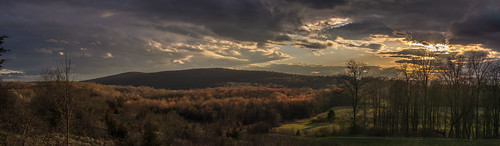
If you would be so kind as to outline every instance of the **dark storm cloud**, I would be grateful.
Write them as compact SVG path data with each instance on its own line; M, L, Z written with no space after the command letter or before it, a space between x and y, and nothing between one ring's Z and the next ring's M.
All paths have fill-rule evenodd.
M204 41L206 37L235 42L248 42L257 43L257 48L265 48L274 42L290 42L294 45L315 50L324 49L333 45L323 40L315 41L293 39L289 36L300 34L308 35L316 32L298 33L299 28L312 19L349 18L352 23L338 27L331 27L318 31L329 39L334 41L338 37L355 40L365 40L373 34L382 34L391 37L405 37L413 41L436 43L444 43L448 38L450 43L459 44L480 43L492 48L499 48L499 2L495 0L480 0L476 1L466 0L349 0L192 0L64 0L18 0L2 2L0 6L0 34L10 35L4 46L13 50L11 54L7 54L9 61L5 65L7 69L23 71L27 75L39 74L39 70L52 65L61 60L59 53L64 52L74 57L75 64L81 74L100 73L117 73L130 70L153 71L166 70L165 63L173 68L182 68L182 66L172 66L172 60L190 60L190 54L181 51L177 52L168 47L175 43L194 44ZM195 56L184 67L216 66L220 67L256 63L261 63L288 58L285 54L277 52L256 51L252 49L229 48L242 54L241 59L249 61L239 61L219 59L215 61L206 56ZM384 45L368 43L354 46L378 50ZM203 53L203 48L178 48L190 53ZM150 44L153 40L157 42L154 47ZM222 48L226 46L216 46Z
M226 0L215 0L211 1L201 0L192 1L174 0L165 1L153 0L148 1L136 0L115 0L111 1L81 0L70 1L58 0L39 1L35 0L21 0L2 3L0 15L0 33L11 36L5 46L14 50L12 54L5 56L9 58L6 68L16 70L21 70L27 75L38 75L43 68L51 67L61 61L60 52L68 54L73 60L78 72L82 74L99 73L117 73L132 70L166 70L162 66L174 60L180 60L189 57L187 53L156 51L149 51L157 49L147 45L152 39L164 44L161 49L168 49L166 44L179 43L189 43L199 41L208 36L218 39L259 42L260 47L266 47L264 41L275 39L282 41L288 39L283 34L302 23L301 5L288 6L293 3L282 0L267 1L261 0L244 0L240 1ZM287 58L285 54L274 53L270 54L263 52L248 50L242 50L240 53L249 57L248 61L236 61L226 60L210 61L210 57L200 58L197 66L203 66L207 64L218 66L263 62ZM192 52L200 51L195 48ZM178 48L185 50L189 50L185 48Z
M324 31L330 33L332 37L339 36L351 39L357 39L369 36L371 34L382 34L406 36L408 40L419 42L440 43L446 43L448 38L450 44L469 44L474 43L485 44L487 47L497 49L500 47L499 34L500 1L494 0L479 0L475 1L467 0L406 0L398 1L376 0L352 0L346 5L338 7L328 13L340 17L350 18L354 23L338 28L334 28Z
M206 36L208 36L215 35L211 31L205 28L196 26L195 26L175 25L167 25L163 26L155 26L155 27L157 30L170 32L195 38L200 39Z
M283 32L286 26L292 26L300 25L300 18L297 11L287 9L284 7L277 7L277 2L272 1L268 2L257 0L243 0L239 1L229 0L214 0L210 1L204 0L187 1L183 0L151 0L147 1L134 1L133 4L138 14L153 21L180 21L192 23L205 26L220 36L232 38L237 40L252 41L263 41L271 39L279 32Z
M374 52L375 52L381 49L384 46L381 44L371 43L367 43L359 44L361 45L350 43L338 42L336 43L341 44L348 47L366 48L370 49Z
M446 32L450 23L463 17L466 12L466 10L470 5L471 0L456 0L452 1L446 0L427 0L405 1L368 0L354 0L347 6L343 7L338 11L334 11L339 15L351 18L354 22L379 22L394 30L399 30L421 35L429 34L433 34L437 32ZM433 40L425 38L417 38L423 41L433 41Z
M373 44L363 44L359 46L359 47L371 49L373 51L377 51L381 49L383 45L381 44L375 44L371 43Z
M326 48L331 46L334 44L331 42L312 42L308 40L304 39L296 39L298 40L294 40L293 44L296 45L306 48L307 48L315 50L319 50L326 49Z
M192 0L188 1L182 0L160 0L138 1L139 0L130 2L136 7L130 9L126 8L126 10L137 12L138 15L152 21L180 21L187 22L204 26L216 34L220 36L242 41L247 41L264 42L280 36L284 32L288 33L294 30L298 26L302 25L304 15L302 10L305 8L334 8L335 6L347 4L344 0L314 0L310 1L302 0L213 0Z
M496 1L479 1L475 7L471 9L467 16L463 20L455 22L450 29L450 30L453 35L450 39L450 43L465 44L484 44L486 47L495 49L500 50L500 2Z
M270 40L284 32L290 31L302 24L303 14L301 14L303 8L307 7L314 8L332 8L338 5L346 4L345 0L314 0L310 1L300 0L236 0L192 0L188 1L182 0L114 0L108 1L86 0L76 0L72 1L56 0L39 1L35 0L22 0L14 2L7 2L4 6L14 7L26 4L35 5L40 7L49 6L59 6L63 8L80 8L101 11L113 11L118 13L122 12L137 17L137 21L144 20L156 23L161 23L167 21L180 21L204 26L218 35L238 40L249 41L261 41ZM186 30L175 30L179 33L186 33Z
M285 1L294 2L305 5L312 8L319 9L330 9L336 7L334 6L343 5L347 3L347 1L345 0L287 0Z
M275 41L281 42L286 41L290 41L293 39L287 35L277 35L279 36L274 36L276 37L272 40Z
M320 33L326 36L330 39L334 40L338 37L341 37L345 39L359 40L360 39L366 39L371 36L369 35L376 34L377 34L393 36L393 32L394 30L388 27L384 24L380 22L374 21L375 22L369 21L365 21L367 22L356 22L352 23L336 28L331 28L322 30Z
M42 1L34 0L22 0L5 2L5 6L13 6L25 3L41 6L48 5L60 5L64 7L77 7L109 11L123 12L141 18L137 20L145 20L153 22L174 21L181 21L204 26L210 31L220 36L240 40L261 42L275 38L284 32L293 33L294 28L303 24L304 16L312 17L316 14L324 16L342 17L351 18L354 23L335 29L327 29L325 33L331 34L333 39L337 36L341 36L347 39L357 39L366 37L372 34L383 34L392 35L394 31L398 31L410 34L409 39L418 41L437 42L444 42L446 37L444 33L448 31L451 23L459 20L466 15L467 11L471 7L483 8L483 5L473 5L470 0L434 0L398 1L376 0L353 0L348 2L344 0L273 0L269 1L261 0L194 0L189 1L179 0L150 0L146 1L134 0L115 0L109 1L87 0L77 0L73 1L55 0ZM471 28L465 23L455 23L453 31L459 38L451 40L462 40L472 42L483 42L495 45L497 41L489 41L495 39L497 35L486 35L482 37L471 36L461 28ZM208 34L191 33L191 28L174 28L177 26L167 26L166 29L176 33L187 34L197 37ZM495 22L488 19L478 22L471 18L471 22L484 24L488 23L494 26ZM302 12L304 8L313 9L307 13ZM492 0L480 0L493 3Z
M52 5L44 7L33 5L23 4L19 4L8 8L3 8L4 12L0 13L2 20L0 23L0 32L10 36L10 38L5 45L12 49L6 68L16 70L21 70L27 75L38 75L45 68L49 68L58 64L62 59L59 53L66 53L71 57L79 73L87 73L111 71L118 67L117 62L101 58L104 54L112 52L116 59L121 60L120 65L124 64L132 66L138 66L135 64L141 64L141 60L147 56L139 48L143 48L144 41L113 29L115 22L120 23L118 19L110 19L117 21L112 21L100 18L98 14L93 10L83 10L75 8L62 8L56 5ZM132 61L128 58L135 58L139 61ZM128 55L120 55L121 52ZM94 14L97 17L90 17Z
M390 52L382 52L378 54L390 54L399 55L408 56L406 55L420 56L424 54L428 54L431 52L426 49L403 49L405 50Z

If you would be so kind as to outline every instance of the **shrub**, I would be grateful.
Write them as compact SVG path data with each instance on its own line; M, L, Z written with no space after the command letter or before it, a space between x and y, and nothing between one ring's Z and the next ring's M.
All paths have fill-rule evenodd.
M4 86L0 84L0 109L3 111L7 110L5 109L10 109L15 103L17 99L10 94L9 95L8 89L3 87Z
M110 135L121 140L125 139L127 136L127 128L122 124L117 122L109 115L105 115L105 123L107 127L108 133Z
M233 128L229 130L228 131L226 134L226 136L234 139L239 139L241 135L240 130L242 130L237 128Z
M143 141L142 145L147 146L153 146L160 145L160 143L157 139L156 129L157 129L152 123L148 121L144 126L144 130L142 135L143 139Z
M264 133L268 133L272 127L271 125L265 122L261 122L263 121L256 123L248 126L247 128L247 132L251 134Z
M327 120L331 123L333 123L335 119L335 111L333 110L329 110L329 111L327 115Z

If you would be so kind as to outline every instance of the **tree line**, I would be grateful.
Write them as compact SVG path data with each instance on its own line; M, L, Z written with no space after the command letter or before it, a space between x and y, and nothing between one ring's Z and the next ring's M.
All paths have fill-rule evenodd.
M370 77L366 68L366 64L351 60L346 62L346 73L341 75L342 86L351 98L352 114L352 127L354 132L358 126L380 130L387 134L414 136L435 136L455 138L498 138L499 134L500 106L500 81L500 62L490 57L488 52L475 50L454 54L445 54L445 52L422 50L415 56L398 65L399 74L395 78ZM361 121L357 116L362 116Z

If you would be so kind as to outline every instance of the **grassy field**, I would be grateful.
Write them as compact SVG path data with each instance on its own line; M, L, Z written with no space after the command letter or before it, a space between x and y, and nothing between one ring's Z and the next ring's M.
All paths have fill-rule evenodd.
M449 139L433 138L403 138L393 137L389 138L377 137L329 137L319 138L301 137L296 138L308 145L328 145L351 146L363 146L367 145L376 146L469 146L473 145L490 146L496 146L500 145L500 140L495 139L495 140L486 139L478 140Z
M277 134L290 135L297 135L297 131L300 131L299 135L304 136L322 136L317 132L325 131L323 132L330 131L337 131L339 132L346 129L342 127L349 127L350 123L350 115L351 109L347 106L342 107L334 107L333 109L336 114L336 119L334 123L324 122L319 123L311 122L315 119L327 116L327 112L321 113L314 117L307 119L298 120L290 123L284 124L279 127L273 128L273 132Z
M352 110L350 106L339 106L331 108L335 111L335 120L333 123L327 122L313 122L315 119L327 117L328 112L324 112L317 115L311 118L299 120L287 123L273 129L273 132L277 134L290 135L297 135L298 130L302 136L306 136L321 137L321 132L339 133L341 135L348 131L348 128L351 126ZM363 115L364 115L362 110L359 111L358 116L358 125L365 128L373 128L373 122L372 124L373 114L374 109L368 108L366 116L367 120L366 121L366 125L362 126L363 119ZM440 125L438 129L443 131L444 125ZM441 114L445 114L444 112Z
M376 145L385 146L389 145L418 146L426 145L437 146L461 146L478 145L495 146L500 145L500 140L496 139L483 139L477 140L457 139L435 138L425 138L413 137L409 138L405 137L353 137L331 136L331 133L345 133L350 125L351 115L350 116L351 109L347 106L342 107L334 107L333 109L336 114L336 119L334 123L324 122L320 123L310 122L315 119L327 116L327 112L321 113L314 117L307 119L298 120L293 122L282 125L273 129L273 133L280 135L285 135L294 136L296 140L300 141L301 144L310 145L328 145L353 146Z

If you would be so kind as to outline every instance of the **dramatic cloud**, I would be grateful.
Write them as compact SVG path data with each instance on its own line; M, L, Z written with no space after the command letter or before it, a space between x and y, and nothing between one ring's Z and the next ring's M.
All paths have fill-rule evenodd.
M0 75L4 75L15 74L23 74L23 72L21 71L9 70L5 69L1 69L0 71Z
M306 39L298 39L300 40L296 40L292 43L295 45L297 45L301 47L308 48L315 50L325 49L334 45L333 42L329 41L323 42L315 41L317 42L312 42Z
M500 50L500 2L496 0L369 0L186 0L70 0L19 0L2 2L0 16L0 34L10 35L4 46L13 50L6 57L5 69L20 71L25 75L31 77L39 74L42 69L50 67L62 60L61 54L66 54L73 60L76 72L84 79L128 71L156 71L205 67L235 67L260 64L283 63L308 63L315 60L318 55L332 58L358 56L388 55L403 58L415 55L409 49L416 49L408 43L431 45L440 44L460 47L448 48L456 52L460 49L480 48L495 51ZM381 57L374 57L368 62L380 62ZM326 60L323 64L340 64ZM322 72L307 70L317 74Z
M379 54L391 54L395 55L410 56L420 56L424 54L429 54L429 52L431 52L426 49L404 49L404 50L392 52L382 52Z
M385 25L385 24L378 22L371 22L367 21L369 22L358 22L347 24L343 26L337 28L333 28L323 29L320 33L324 36L329 39L336 39L337 37L341 37L345 39L357 39L355 40L364 39L368 39L371 35L375 34L384 35L393 35L393 30Z
M328 9L336 7L334 6L343 5L347 3L347 1L345 0L285 0L288 1L293 2L297 2L297 3L305 5L312 8L319 9Z
M346 46L349 47L365 48L366 48L370 49L375 52L376 51L380 50L383 46L382 44L372 44L364 43L360 45L351 43L344 43L340 42L338 43Z
M500 1L479 1L471 8L465 17L461 20L454 23L450 29L452 37L450 39L450 43L463 44L482 44L486 47L495 49L500 50Z
M456 0L452 1L446 0L429 0L407 1L367 0L352 0L349 4L341 6L334 10L329 11L327 14L333 14L337 17L351 18L352 23L336 29L328 29L322 31L330 38L335 38L337 35L347 39L356 39L365 38L371 34L383 34L395 36L405 36L409 40L417 42L463 44L470 44L472 43L483 44L490 48L497 49L500 47L498 39L499 30L500 2L495 0L480 0L476 1L464 0Z

